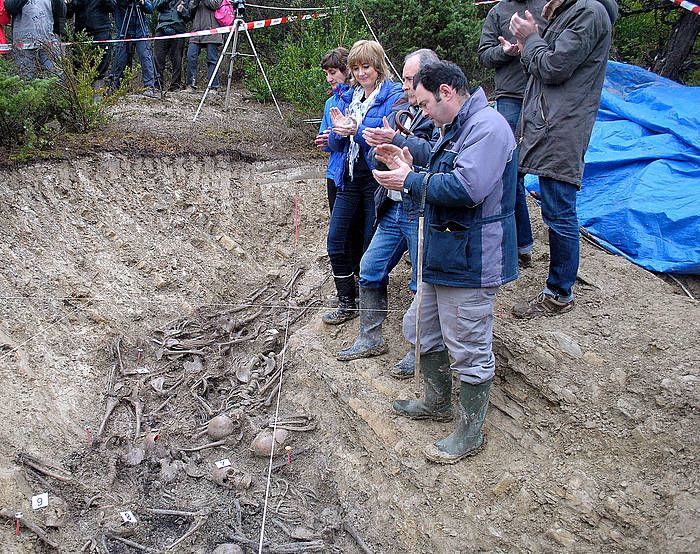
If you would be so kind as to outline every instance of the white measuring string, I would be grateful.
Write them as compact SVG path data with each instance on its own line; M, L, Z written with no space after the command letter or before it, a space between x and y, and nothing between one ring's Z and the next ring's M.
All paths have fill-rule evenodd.
M279 418L283 377L286 363L286 357L289 335L291 308L291 300L292 296L291 291L288 300L288 307L285 329L284 343L282 351L282 358L280 366L280 370L279 383L277 389L277 397L272 432L271 449L268 466L264 504L260 533L258 550L258 554L262 554L264 543L264 537L271 483L273 462L275 451L277 426ZM294 268L298 265L298 204L298 191L295 189L295 242L294 255L295 259Z

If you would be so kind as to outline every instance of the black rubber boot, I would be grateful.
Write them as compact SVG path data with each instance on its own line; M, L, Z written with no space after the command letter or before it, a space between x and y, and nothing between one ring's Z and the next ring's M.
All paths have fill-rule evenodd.
M424 393L423 398L416 400L397 400L392 403L394 411L398 414L411 419L431 419L437 421L450 421L453 417L451 399L452 380L449 356L447 350L438 351L421 355L421 367Z
M400 379L407 379L413 377L415 372L415 349L411 348L400 361L395 364L394 369L391 370L390 375L395 378Z
M334 277L335 282L338 295L338 304L336 309L324 315L322 319L325 323L333 325L338 325L354 318L358 316L358 312L355 300L355 286L354 275L344 277Z
M424 450L425 456L433 462L444 464L452 464L466 457L474 455L480 451L486 443L486 438L481 431L486 416L490 391L492 380L476 385L472 385L462 382L461 386L456 429L451 435L438 441Z
M346 361L380 355L389 350L381 333L382 324L387 316L387 292L385 288L376 289L360 287L359 302L360 321L359 334L352 346L341 351L336 354L337 360Z

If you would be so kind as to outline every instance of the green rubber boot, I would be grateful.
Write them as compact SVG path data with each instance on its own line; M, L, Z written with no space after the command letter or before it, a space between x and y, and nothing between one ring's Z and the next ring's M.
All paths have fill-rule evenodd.
M475 455L486 445L486 437L480 432L486 416L489 396L492 380L477 385L471 385L464 382L461 383L460 398L456 429L451 435L438 441L433 445L428 446L424 451L426 457L431 461L443 464L452 464L466 457Z
M397 400L393 402L392 407L397 414L412 419L431 419L437 421L450 421L453 417L451 402L452 379L449 356L447 350L433 352L421 355L421 368L424 393L423 398L416 400Z

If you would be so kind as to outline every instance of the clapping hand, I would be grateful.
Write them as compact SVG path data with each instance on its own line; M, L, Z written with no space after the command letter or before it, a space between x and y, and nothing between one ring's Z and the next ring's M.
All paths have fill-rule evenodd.
M520 55L521 51L521 44L517 42L516 43L512 43L507 40L502 36L499 36L498 39L504 53L509 56L516 56Z
M328 147L329 135L331 131L330 129L326 129L326 130L319 134L317 136L314 140L315 146L321 149L324 149Z
M519 43L523 43L530 35L538 33L538 27L531 13L527 9L525 12L525 18L521 18L516 11L511 18L510 25L510 30L516 38Z
M386 117L383 117L383 126L375 128L364 128L362 135L369 146L376 147L382 144L386 144L391 143L397 131L390 126Z
M356 134L357 130L357 124L353 118L348 115L347 109L344 114L335 106L330 109L329 115L333 124L333 132L342 136L348 136Z
M412 170L413 162L412 156L406 146L402 149L392 144L383 144L376 147L375 155L377 159L386 165L390 169L386 171L373 170L373 174L378 183L388 189L402 191L404 187L404 183L407 175Z

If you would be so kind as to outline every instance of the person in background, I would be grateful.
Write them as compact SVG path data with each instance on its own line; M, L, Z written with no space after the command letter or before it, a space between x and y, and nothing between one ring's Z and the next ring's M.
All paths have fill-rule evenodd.
M151 0L112 0L118 39L131 38L144 38L150 36L147 26L147 15L153 13L153 6ZM156 97L155 88L155 70L150 41L139 41L133 43L140 61L144 90L143 95L152 98ZM119 87L121 78L128 61L127 43L121 42L116 44L114 51L113 78L113 85L115 89Z
M337 325L357 316L355 278L349 236L354 220L361 214L364 219L363 228L363 251L372 239L375 207L374 194L378 185L372 174L373 166L369 158L370 148L363 135L364 129L383 126L383 118L391 113L392 107L403 95L401 85L390 80L383 47L376 41L359 40L355 43L349 52L348 63L351 70L353 88L347 92L347 107L344 111L337 107L331 107L330 115L333 128L328 137L330 151L342 152L345 157L342 175L342 183L337 193L332 212L327 241L327 249L331 264L338 297L338 305L336 309L324 315L322 319L326 324Z
M580 247L579 230L576 207L576 198L583 174L584 158L598 111L612 36L612 28L619 12L616 0L551 0L543 7L542 16L548 22L541 35L536 18L527 9L522 18L517 12L512 15L510 28L518 43L522 63L529 77L524 96L520 131L519 168L521 172L539 175L542 219L549 228L549 272L544 289L530 301L513 305L513 314L520 318L559 315L572 310L575 304L573 290L578 271Z
M90 38L95 41L111 39L113 6L111 0L66 0L67 10L67 17L75 16L75 31L79 32L83 31ZM104 52L97 69L97 74L94 88L102 88L108 75L111 61L112 48L110 44L103 44L98 47Z
M492 348L494 299L500 286L517 278L517 251L514 209L515 199L515 179L503 180L504 173L517 171L513 155L515 140L508 124L498 112L490 108L483 88L469 91L467 79L459 67L447 61L424 66L414 77L416 99L423 112L441 128L441 138L432 150L428 169L415 168L408 149L389 144L377 146L377 157L389 167L389 171L374 171L375 176L382 186L408 195L416 202L426 201L421 312L417 313L417 294L403 320L404 337L415 345L416 317L420 318L420 337L423 398L393 401L393 409L397 414L412 419L452 420L455 415L452 406L452 371L458 375L460 382L459 404L456 413L457 424L453 433L426 448L423 453L432 462L450 464L477 453L486 441L481 431L486 415L491 387L495 371L495 358Z
M5 0L5 9L12 17L12 31L13 57L21 76L27 79L33 79L41 72L57 72L56 63L60 56L60 46L57 38L63 34L66 14L66 6L63 0Z
M344 152L332 152L328 147L328 137L331 131L330 109L335 106L344 111L348 100L343 98L349 89L350 71L347 65L348 49L340 47L328 51L321 60L321 67L326 76L326 81L331 86L330 97L325 101L324 112L318 134L314 141L316 146L330 153L328 166L326 174L328 203L331 215L338 188L342 185L342 175L345 162ZM361 214L359 214L349 232L350 250L354 269L359 275L359 265L363 250L363 228Z
M196 93L196 87L198 60L202 48L206 50L207 68L207 83L210 81L219 57L219 47L224 41L223 35L219 34L198 36L190 38L187 53L187 84L185 92ZM192 31L199 31L219 27L219 24L216 19L214 13L221 5L222 0L190 0L189 8L193 19ZM217 91L219 86L219 76L215 75L211 87L212 91Z
M9 24L11 20L10 16L6 10L5 5L5 0L0 0L0 45L5 45L9 44L7 37L5 33L4 26ZM10 53L10 50L6 50L0 49L0 55L6 55Z
M388 314L387 286L390 274L407 249L411 260L412 270L409 287L412 292L416 292L416 279L418 224L418 208L410 197L400 192L378 187L375 196L375 206L377 227L370 244L361 261L359 288L360 306L360 320L359 333L353 345L337 353L336 357L342 361L379 355L389 349L382 335L382 325ZM432 147L439 135L431 119L425 116L417 106L413 85L413 77L423 66L440 61L433 50L421 49L407 55L404 60L402 87L405 96L394 105L392 113L384 122L382 127L365 129L363 135L367 143L374 148L384 144L393 144L402 148L407 146L416 166L424 166L428 164ZM412 349L391 372L392 377L407 378L413 375L415 362ZM400 122L405 128L404 132L397 130L396 117L402 118Z
M520 61L520 52L517 42L509 28L512 15L518 12L522 13L526 10L533 14L540 28L544 28L546 22L540 14L547 0L502 0L490 9L484 23L478 49L479 62L485 67L495 70L495 86L496 108L507 120L514 134L516 133L522 106L522 100L528 77ZM515 214L518 239L518 254L519 262L522 267L530 267L532 263L533 236L526 199L526 193L524 185L524 175L518 173L517 180Z
M170 60L172 68L172 74L169 88L169 92L178 92L181 88L181 81L182 61L185 41L184 37L175 39L159 40L154 41L154 54L156 70L158 81L164 89L165 85L163 72L166 64L166 58ZM158 15L158 21L155 32L156 37L175 35L186 32L186 23L190 19L189 0L155 0L154 7Z

